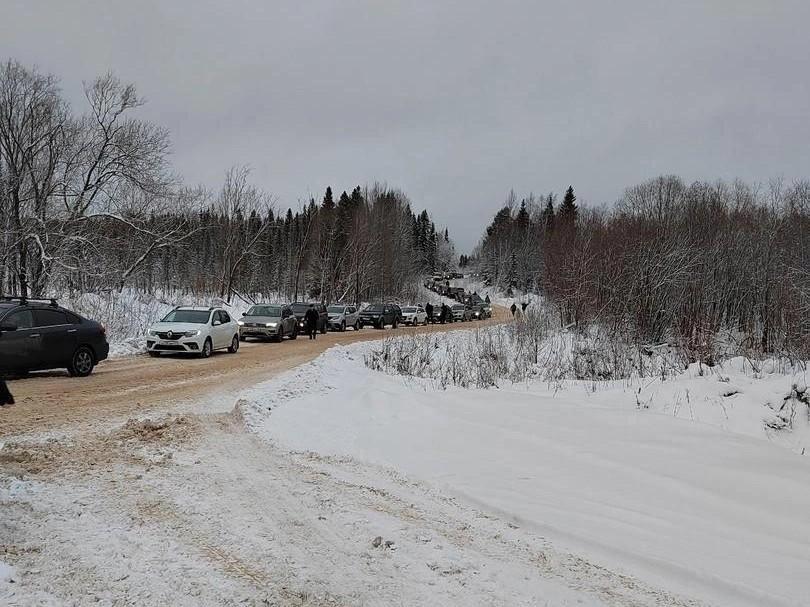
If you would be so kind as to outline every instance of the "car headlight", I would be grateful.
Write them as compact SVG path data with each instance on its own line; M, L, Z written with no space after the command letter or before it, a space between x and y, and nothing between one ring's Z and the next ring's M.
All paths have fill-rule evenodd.
M197 330L190 330L192 331L187 331L184 333L185 337L195 337L199 335L201 331Z
M275 328L277 327L277 323L273 322L269 322L264 325L268 328Z
M240 326L244 326L244 321L240 320L238 320L237 323Z

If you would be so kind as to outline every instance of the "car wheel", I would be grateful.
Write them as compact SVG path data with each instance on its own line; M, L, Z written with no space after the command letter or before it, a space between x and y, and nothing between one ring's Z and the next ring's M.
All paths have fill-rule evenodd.
M321 335L322 334L326 334L327 332L327 325L328 324L324 323L320 330Z
M202 358L209 358L211 355L213 350L212 345L211 339L207 338L204 343L200 356Z
M277 342L280 343L283 341L284 335L284 331L283 327L284 326L280 327L277 334L276 339Z
M398 325L398 320L396 317L393 321L392 326L393 329L397 329Z
M238 336L235 335L232 340L230 347L228 348L228 352L233 354L238 352L240 342Z
M77 349L72 358L70 366L68 368L70 375L76 377L85 377L90 375L95 365L95 361L92 351L86 346L82 346Z
M360 321L356 321L354 325L354 330L356 331L360 330L361 326L359 322Z
M291 341L297 339L298 334L298 330L297 325L293 328L292 332L289 337Z
M340 331L343 332L347 331L346 330L346 325L345 320L344 320L341 325Z

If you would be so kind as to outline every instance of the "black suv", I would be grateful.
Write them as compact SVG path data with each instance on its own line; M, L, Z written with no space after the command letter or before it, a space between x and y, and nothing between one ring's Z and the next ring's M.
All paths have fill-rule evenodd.
M401 311L398 306L389 304L373 303L368 306L360 312L359 319L359 323L361 328L369 325L379 329L384 329L386 325L391 325L396 329L401 318Z
M327 333L328 325L328 313L327 308L324 304L314 303L295 302L289 305L298 322L299 333L306 332L305 315L311 304L319 314L317 329L322 334Z
M0 371L16 373L59 368L66 368L72 376L84 377L90 374L97 363L107 358L109 350L104 327L97 322L83 318L76 314L59 306L55 300L40 300L5 297L0 297Z

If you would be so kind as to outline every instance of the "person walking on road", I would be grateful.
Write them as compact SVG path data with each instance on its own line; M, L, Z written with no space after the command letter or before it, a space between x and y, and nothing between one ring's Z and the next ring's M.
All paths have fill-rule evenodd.
M517 306L516 303L513 302L513 303L510 308L511 312L513 316L514 317L517 310Z
M315 340L317 335L317 327L319 319L319 315L314 306L314 304L311 304L305 314L305 322L308 335L310 340Z
M5 380L0 377L0 406L15 404L14 399L8 388Z
M426 323L433 323L433 307L431 303L429 302L428 301L425 307L426 317L427 315Z

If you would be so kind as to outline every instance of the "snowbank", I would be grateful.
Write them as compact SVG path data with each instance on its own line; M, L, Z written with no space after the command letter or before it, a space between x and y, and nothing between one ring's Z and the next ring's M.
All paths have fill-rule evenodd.
M474 505L540 533L565 547L669 590L720 605L795 606L810 604L810 518L810 460L780 446L765 429L764 422L795 382L795 376L750 372L740 360L711 375L692 369L672 380L644 385L609 384L594 392L592 381L550 387L538 381L490 390L434 389L430 381L382 374L366 368L362 360L373 343L332 349L312 363L245 393L242 409L247 424L258 433L291 449L343 456L389 466L442 487Z

